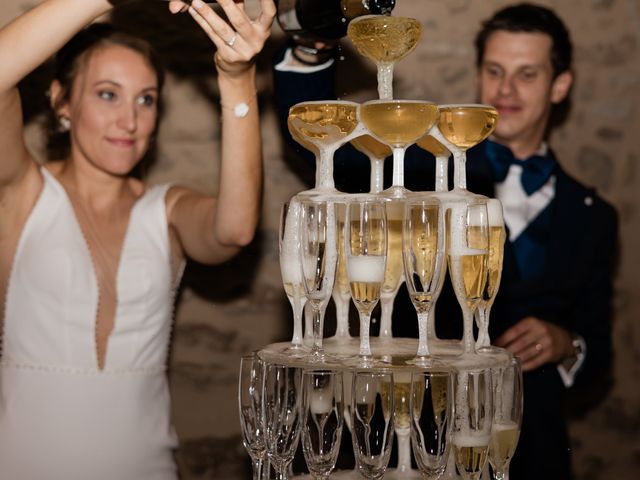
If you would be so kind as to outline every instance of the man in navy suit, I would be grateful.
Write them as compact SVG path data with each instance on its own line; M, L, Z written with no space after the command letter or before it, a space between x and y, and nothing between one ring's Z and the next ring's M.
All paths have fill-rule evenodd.
M501 286L491 313L490 331L493 344L505 348L521 359L524 373L524 415L520 442L510 468L512 479L570 479L570 449L563 409L564 396L568 388L587 385L606 374L611 362L611 318L612 282L617 244L617 216L614 209L592 190L575 181L561 168L546 141L553 115L567 100L573 81L571 67L572 47L568 31L562 21L549 9L525 3L504 8L485 21L476 39L479 102L495 106L500 114L496 129L491 138L468 152L467 177L469 190L502 200L508 235ZM287 62L286 56L275 69L276 98L283 120L289 105L302 100L332 98L334 66L326 63L313 67L296 65L297 59ZM368 162L354 152L345 149L336 159L336 187L346 191L366 190ZM433 167L424 160L424 152L414 148L408 152L405 178L416 183L406 185L410 189L423 190L432 187ZM448 293L444 291L437 308L438 336L456 336L455 302L447 302ZM302 63L314 63L307 58Z

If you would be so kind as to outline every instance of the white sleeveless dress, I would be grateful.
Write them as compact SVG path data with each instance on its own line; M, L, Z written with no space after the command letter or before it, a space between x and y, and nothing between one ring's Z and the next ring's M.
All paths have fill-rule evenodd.
M117 306L114 330L109 338L104 370L98 369L95 338L96 316L99 300L97 281L89 250L65 190L43 167L44 188L21 233L8 283L0 371L0 480L176 480L177 476L173 455L177 442L170 420L170 405L166 368L176 283L172 282L171 253L165 205L166 185L151 188L137 202L132 210L117 275Z

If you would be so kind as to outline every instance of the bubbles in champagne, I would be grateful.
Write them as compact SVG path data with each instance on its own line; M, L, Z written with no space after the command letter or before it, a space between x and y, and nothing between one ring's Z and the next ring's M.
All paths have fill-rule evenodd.
M384 280L385 262L385 256L367 255L362 255L360 256L347 256L347 265L349 280L352 282L364 282L368 283L373 282L381 282Z
M407 100L374 100L362 104L360 108L360 119L371 133L384 142L396 148L403 148L422 138L438 119L438 106L431 102Z
M378 63L389 63L396 62L410 53L415 47L421 36L423 26L415 19L411 18L373 15L359 17L350 22L347 33L349 38L356 47L360 54Z
M494 107L486 105L475 104L461 105L440 105L440 115L438 123L439 130L446 139L457 147L465 150L479 143L488 137L492 133L495 128L498 117L498 112Z

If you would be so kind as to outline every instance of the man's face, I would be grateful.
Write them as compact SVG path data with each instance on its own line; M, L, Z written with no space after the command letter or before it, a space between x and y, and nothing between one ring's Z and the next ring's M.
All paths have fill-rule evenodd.
M571 74L567 71L554 79L551 58L552 38L546 34L535 32L511 32L500 30L489 35L486 43L484 55L479 70L478 85L480 102L496 106L500 116L493 137L498 142L509 146L515 144L530 144L537 148L544 135L552 104L561 102L567 95L571 82Z

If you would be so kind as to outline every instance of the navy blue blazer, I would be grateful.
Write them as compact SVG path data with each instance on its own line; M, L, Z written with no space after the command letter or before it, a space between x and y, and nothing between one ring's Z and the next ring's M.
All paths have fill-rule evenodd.
M555 196L550 206L550 235L546 240L546 251L542 275L533 280L523 280L517 271L511 242L506 242L502 281L491 313L490 324L491 338L496 338L508 328L527 316L534 316L561 326L582 336L587 344L586 359L576 378L575 386L588 385L608 372L611 365L611 322L613 289L612 283L617 247L617 215L614 209L591 189L580 184L559 167L555 173L557 179ZM514 479L570 479L570 450L563 409L563 400L566 389L554 363L525 374L523 425L518 449L512 463L510 477ZM288 144L313 166L313 157L291 139L286 126L288 107L300 101L334 99L335 65L320 72L309 74L274 71L275 99L283 135ZM334 164L336 188L348 192L368 191L369 160L350 146L345 146L337 152ZM405 161L405 186L412 190L432 190L434 182L434 162L431 156L417 147L408 149ZM470 191L493 197L495 193L492 174L482 146L469 149L467 163L467 182ZM437 335L444 338L460 338L462 329L461 314L451 288L444 288L436 308ZM394 335L417 336L416 322L406 321L415 318L415 312L405 293L399 293L394 306Z

